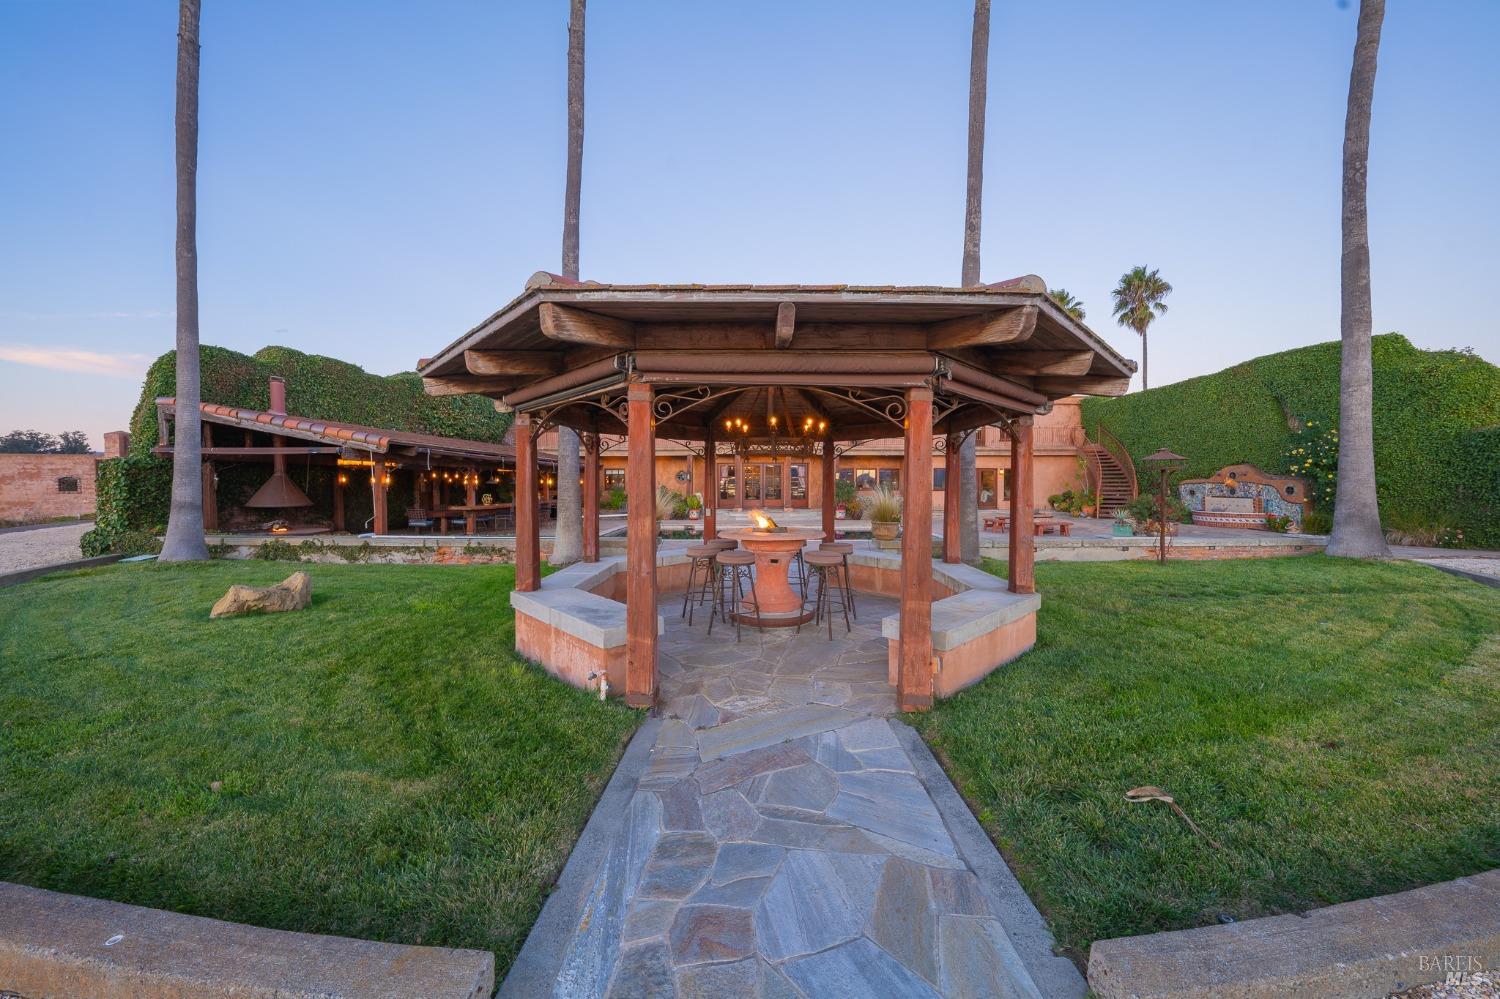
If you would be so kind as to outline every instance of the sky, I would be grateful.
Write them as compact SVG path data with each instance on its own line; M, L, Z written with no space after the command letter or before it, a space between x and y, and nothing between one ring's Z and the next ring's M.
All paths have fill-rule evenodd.
M531 272L559 269L565 150L566 1L203 0L198 238L202 342L248 352L273 344L339 357L382 375L411 368L519 293ZM982 258L986 282L1034 272L1083 299L1091 328L1136 359L1140 340L1110 318L1109 290L1135 264L1157 268L1176 288L1149 337L1153 386L1338 335L1341 144L1358 3L1300 0L1231 4L1193 0L993 0ZM972 4L958 0L595 0L589 5L581 276L602 281L956 284L960 273ZM147 364L174 343L174 102L176 5L166 0L0 0L0 374L0 429L85 430L97 448L105 431L126 427ZM1393 2L1387 13L1374 101L1369 201L1375 331L1399 330L1423 348L1470 347L1500 362L1500 330L1482 299L1500 269L1500 62L1497 0Z

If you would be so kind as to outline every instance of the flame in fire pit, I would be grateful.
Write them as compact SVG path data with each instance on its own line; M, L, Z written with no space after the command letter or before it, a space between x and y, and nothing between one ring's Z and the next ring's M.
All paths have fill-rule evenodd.
M758 509L749 510L749 516L754 526L754 530L760 532L777 532L783 530L779 525L762 510Z
M271 522L269 526L270 533L275 534L284 534L289 532L290 528L288 523L284 520L277 520Z

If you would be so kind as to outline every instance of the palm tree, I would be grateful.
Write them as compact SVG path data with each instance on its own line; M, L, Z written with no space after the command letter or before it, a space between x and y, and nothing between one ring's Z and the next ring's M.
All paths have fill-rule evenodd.
M584 76L585 0L572 0L568 31L568 59L567 154L562 259L563 276L576 280L579 276L579 230L584 119ZM562 566L578 561L582 556L582 510L580 477L579 436L570 427L558 426L558 497L556 530L551 564Z
M980 284L980 264L984 139L987 96L987 71L990 12L990 0L975 0L971 44L967 163L967 186L964 225L961 286L970 287ZM960 451L959 480L960 522L960 557L964 562L977 563L979 556L977 454L977 432L965 437Z
M1149 270L1144 266L1137 266L1123 275L1113 293L1113 314L1120 325L1133 329L1142 339L1142 388L1149 388L1148 367L1147 332L1155 318L1166 313L1168 308L1163 299L1173 291L1172 286L1161 278L1157 270Z
M1343 156L1342 211L1340 441L1334 521L1327 552L1331 555L1353 557L1390 557L1380 523L1373 451L1371 317L1371 281L1366 196L1370 124L1378 51L1384 13L1384 0L1361 0L1347 103Z
M159 558L164 561L206 560L209 556L203 533L199 337L196 238L196 171L197 167L200 0L180 0L175 119L177 232L176 237L176 339L175 428L171 498L167 531Z
M1086 315L1083 303L1065 289L1048 289L1048 296L1071 317L1080 321L1084 320Z

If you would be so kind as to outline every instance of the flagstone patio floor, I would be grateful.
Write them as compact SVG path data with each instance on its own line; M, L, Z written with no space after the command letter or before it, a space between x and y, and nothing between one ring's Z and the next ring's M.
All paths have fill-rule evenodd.
M897 609L893 599L858 594L858 620L849 632L838 620L831 641L825 628L742 630L716 622L710 637L703 612L691 628L677 618L682 598L664 594L660 605L669 625L658 650L662 721L649 754L563 952L553 991L555 996L998 996L1083 995L1083 981L1068 962L1038 978L1065 986L1040 989L995 912L996 904L964 857L901 739L887 669L880 620Z

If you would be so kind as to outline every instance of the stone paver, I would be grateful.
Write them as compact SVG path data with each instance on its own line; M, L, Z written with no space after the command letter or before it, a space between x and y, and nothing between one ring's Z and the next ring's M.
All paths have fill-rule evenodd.
M632 995L795 997L1039 995L980 882L964 859L887 715L895 712L880 621L895 608L893 599L860 594L860 621L849 631L746 633L738 644L717 629L710 640L701 616L691 630L672 616L663 641L662 714L666 716L637 784L617 846L606 858L554 992L557 996Z

